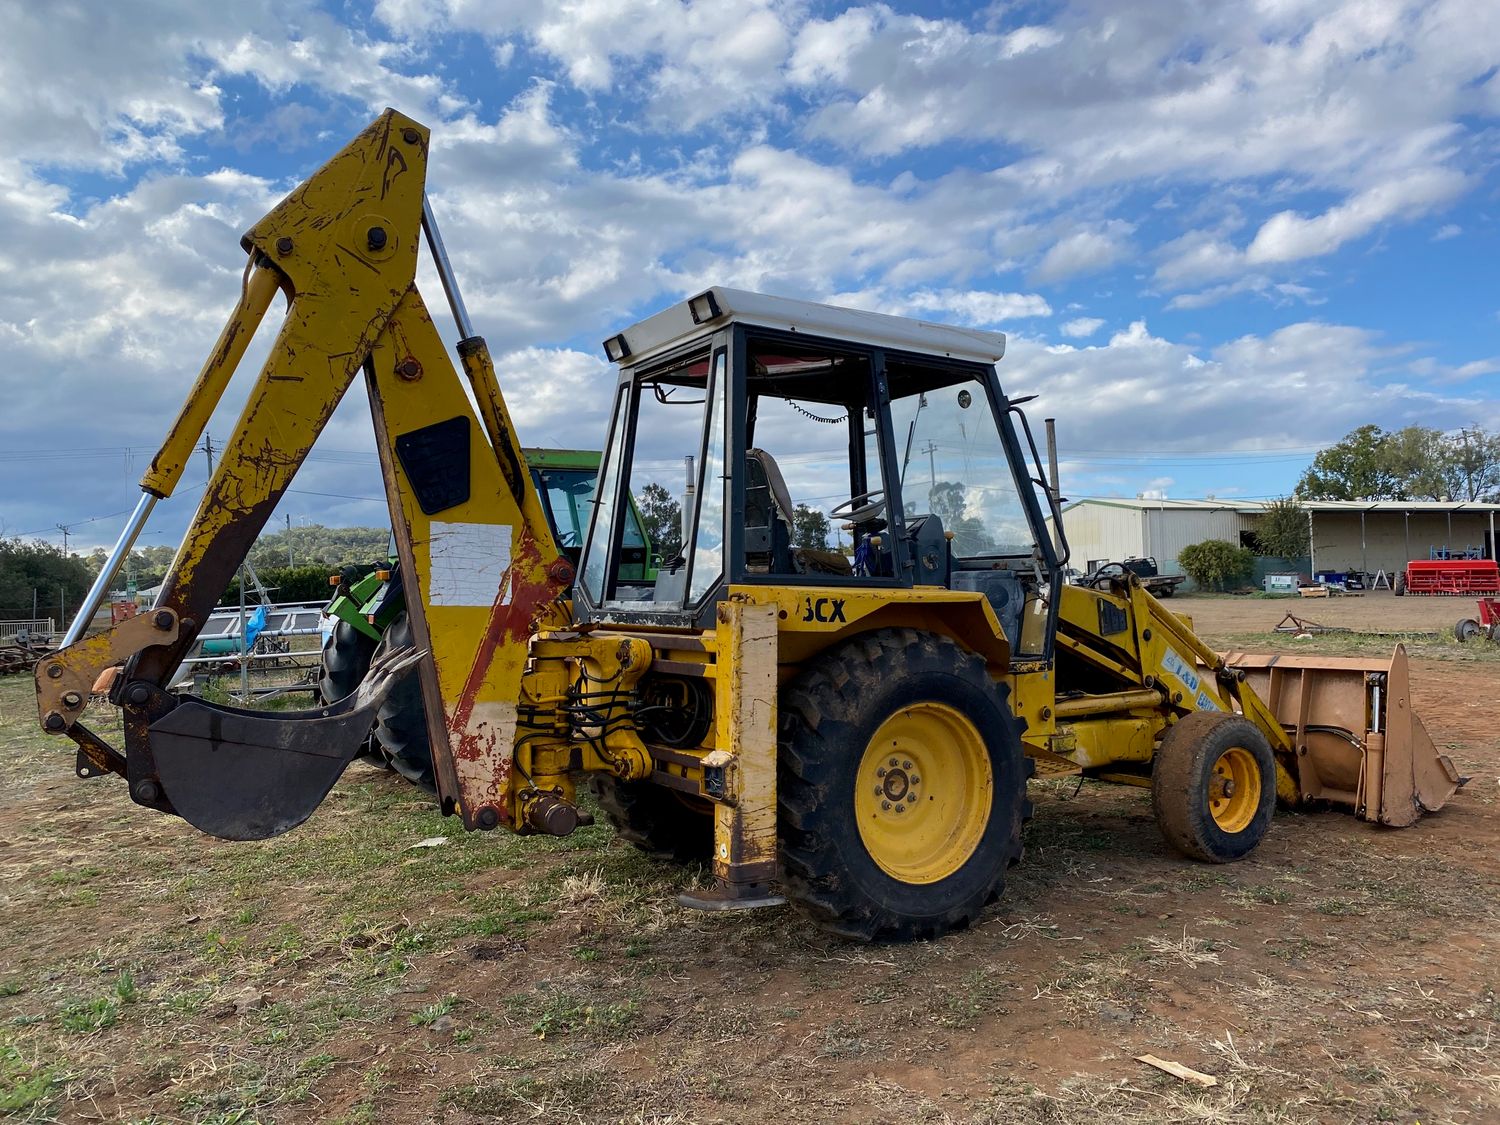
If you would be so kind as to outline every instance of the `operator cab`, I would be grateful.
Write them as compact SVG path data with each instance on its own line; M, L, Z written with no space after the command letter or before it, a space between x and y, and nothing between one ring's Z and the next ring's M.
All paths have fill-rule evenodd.
M575 591L575 609L584 620L707 628L727 585L933 587L980 592L989 600L1017 658L1048 658L1054 611L1046 594L1059 579L1060 564L1043 522L1047 498L1025 418L1002 394L993 365L1004 355L1004 335L716 287L635 325L605 342L606 355L618 365L618 384L594 512ZM625 555L631 499L648 491L657 498L670 494L684 513L679 541L665 544L654 578L639 577ZM1013 422L1020 415L1026 447Z

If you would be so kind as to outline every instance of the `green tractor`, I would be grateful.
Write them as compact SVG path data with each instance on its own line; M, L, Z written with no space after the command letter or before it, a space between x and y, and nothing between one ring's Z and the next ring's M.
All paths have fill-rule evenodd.
M399 566L392 546L387 562L375 567L349 567L329 580L338 588L324 612L333 625L325 634L319 690L323 703L333 703L350 695L364 678L377 652L411 643ZM600 453L588 450L524 449L526 460L560 549L577 568L592 510ZM364 754L367 760L394 769L416 785L435 792L424 707L418 677L407 676L392 689L380 710ZM631 581L654 582L658 563L641 514L632 500L622 548Z

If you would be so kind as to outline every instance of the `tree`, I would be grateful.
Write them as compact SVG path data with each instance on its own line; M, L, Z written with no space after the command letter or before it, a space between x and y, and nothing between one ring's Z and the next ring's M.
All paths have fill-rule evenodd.
M792 516L792 526L791 545L796 548L827 549L827 542L831 527L830 522L826 514L821 511L800 503L795 506Z
M1450 477L1451 459L1447 439L1441 431L1421 426L1410 426L1385 435L1381 444L1380 455L1390 479L1389 494L1376 497L1403 500L1442 500L1449 497L1453 491Z
M1285 497L1270 501L1256 525L1255 536L1262 555L1281 559L1290 564L1309 555L1310 542L1307 510L1293 497Z
M1178 563L1200 588L1220 590L1233 581L1247 576L1252 572L1254 556L1248 549L1237 547L1227 541L1214 539L1184 547L1178 554Z
M1452 498L1470 501L1493 500L1500 491L1500 435L1491 434L1476 426L1462 428L1448 439L1448 447Z
M647 484L636 498L637 507L654 551L663 561L678 557L682 548L681 522L681 505L666 488L654 482Z
M1305 499L1353 500L1359 499L1476 501L1494 497L1500 493L1500 437L1473 425L1448 433L1427 427L1411 426L1390 433L1370 424L1352 431L1336 444L1318 454L1297 485L1296 496Z
M88 592L92 576L84 560L70 554L65 556L60 548L39 540L27 543L18 538L0 539L0 618L31 619L34 598L40 614L45 617L60 613L67 617L77 609Z
M1386 433L1377 425L1364 425L1351 432L1337 443L1319 452L1296 486L1295 495L1302 499L1344 500L1391 498L1393 482L1386 450Z
M289 555L294 566L317 564L330 572L346 565L362 565L388 559L390 532L389 527L330 527L319 524L308 524L276 530L274 524L257 539L248 559L255 568L287 567Z

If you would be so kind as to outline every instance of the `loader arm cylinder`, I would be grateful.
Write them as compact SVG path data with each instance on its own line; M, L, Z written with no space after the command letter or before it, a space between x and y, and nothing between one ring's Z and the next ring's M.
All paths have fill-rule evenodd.
M147 491L142 494L111 552L102 567L69 628L61 647L67 647L81 639L99 608L119 567L131 550L158 498L155 494Z
M247 264L238 301L167 436L141 481L142 495L65 636L63 648L82 638L117 572L133 546L158 499L170 498L198 441L280 284L275 271L255 264L254 256Z
M266 264L258 264L253 252L242 283L239 300L183 404L163 444L141 481L141 489L160 498L170 498L212 415L282 281L280 275Z
M475 334L449 259L430 201L424 194L422 206L422 226L443 288L448 301L462 340L469 340Z

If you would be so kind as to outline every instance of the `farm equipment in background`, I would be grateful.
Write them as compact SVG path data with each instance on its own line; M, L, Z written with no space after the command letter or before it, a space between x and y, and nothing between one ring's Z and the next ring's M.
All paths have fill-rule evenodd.
M16 674L33 671L38 660L54 649L54 639L50 634L42 635L18 631L0 645L0 675Z
M1045 479L1026 417L998 382L1005 336L713 287L607 338L614 397L589 525L575 562L559 539L513 429L484 341L473 332L425 196L428 130L390 110L249 231L242 298L142 484L145 495L103 572L107 583L157 497L169 494L274 294L287 294L287 315L152 610L86 639L74 623L66 647L37 665L38 715L44 730L73 739L79 775L121 774L134 801L227 839L264 839L307 819L361 748L404 673L419 699L400 714L424 727L440 806L470 829L568 835L583 818L576 787L590 781L621 836L654 854L711 862L714 884L681 900L704 910L794 903L827 930L861 940L929 938L968 924L998 895L1020 854L1029 776L1086 776L1148 788L1163 836L1184 855L1217 863L1246 856L1267 832L1275 804L1337 803L1370 821L1400 826L1444 805L1460 781L1410 710L1404 652L1379 666L1215 654L1127 568L1093 589L1064 585L1060 505ZM385 630L365 676L341 701L300 713L246 711L167 691L166 680L355 378L366 384L391 514L406 614ZM632 491L687 454L695 467L680 554L648 574L628 540ZM852 532L854 556L792 546L792 488L848 496L829 513ZM423 231L457 323L465 389L413 280ZM123 715L123 751L82 723L89 690L100 678Z
M1397 596L1474 596L1500 594L1500 568L1494 560L1473 558L1437 558L1409 561L1404 571L1397 575L1392 592Z
M1483 636L1492 642L1500 639L1500 597L1483 597L1478 600L1479 615L1477 619L1468 617L1460 619L1454 629L1455 639L1460 642L1467 642Z
M1158 599L1172 597L1178 587L1186 581L1186 575L1164 575L1160 573L1156 559L1152 557L1132 557L1120 562L1106 562L1099 565L1079 581L1079 585L1095 588L1105 588L1127 571L1136 576L1142 587Z

